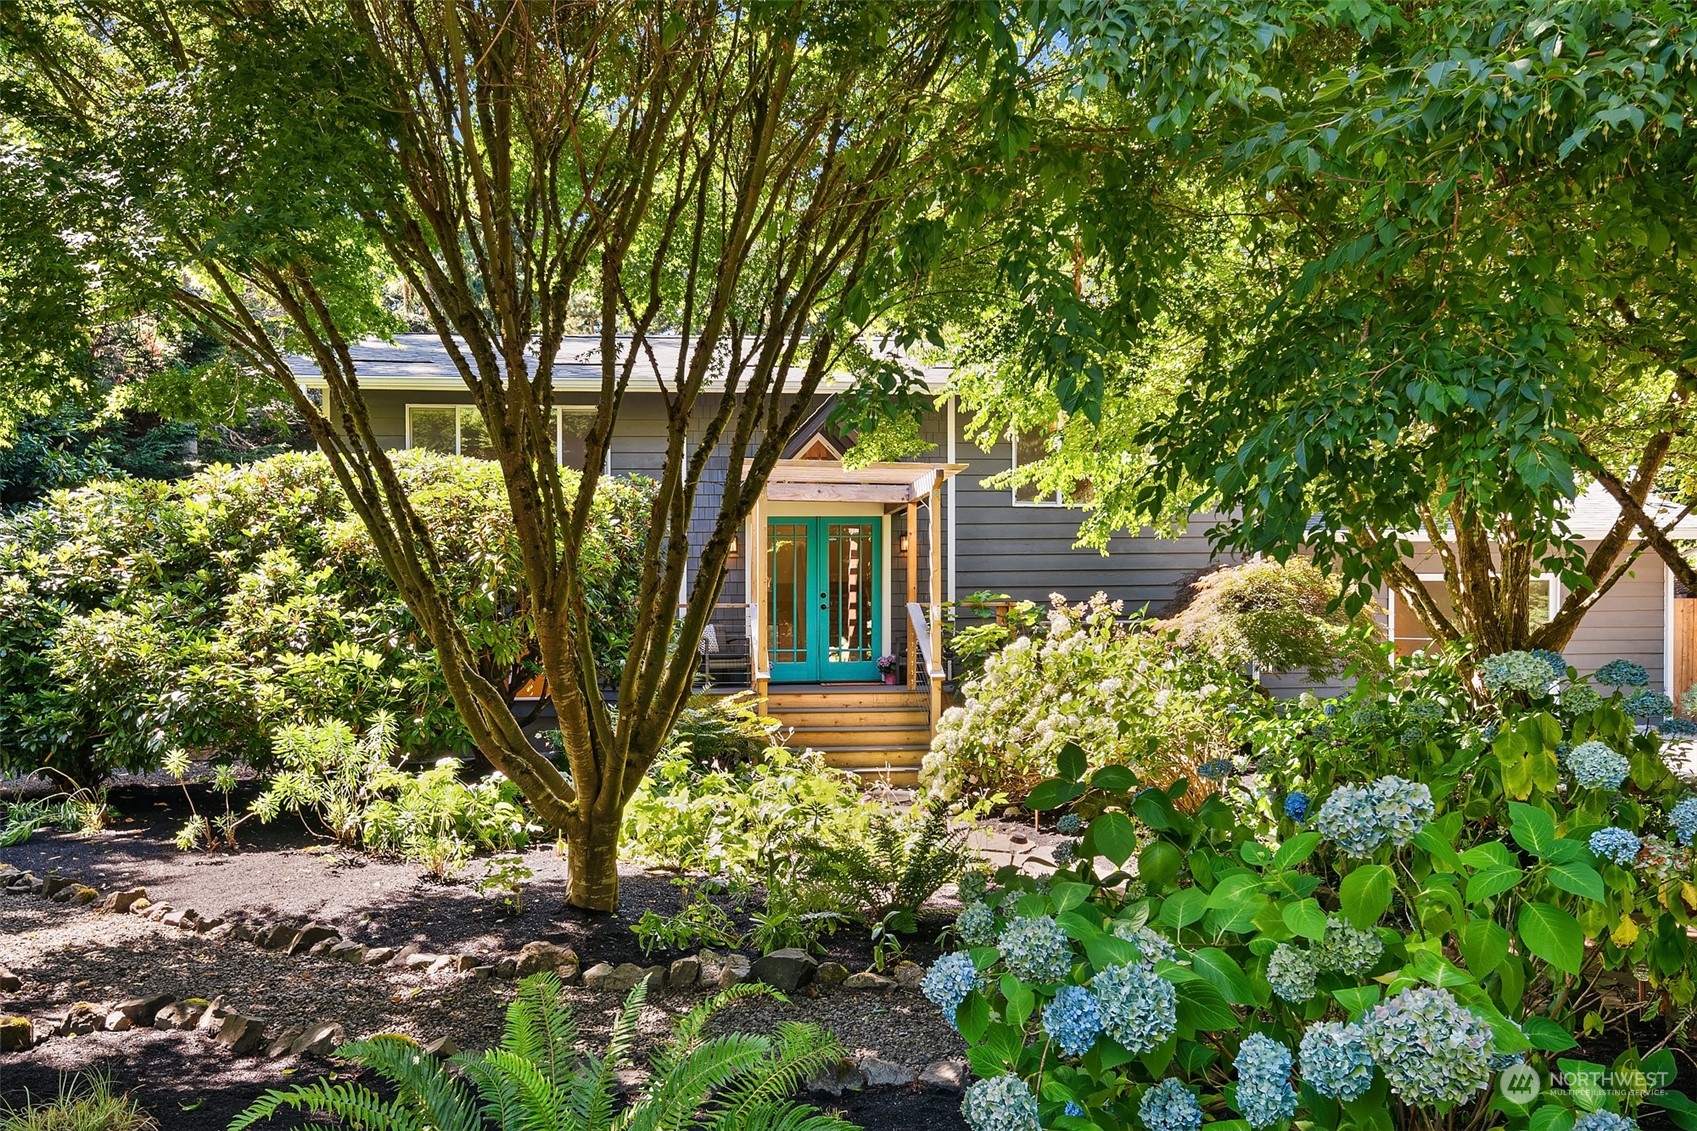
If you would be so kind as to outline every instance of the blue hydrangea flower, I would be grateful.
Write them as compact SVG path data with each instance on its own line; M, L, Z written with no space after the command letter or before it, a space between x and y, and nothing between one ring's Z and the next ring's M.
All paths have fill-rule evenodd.
M1312 959L1306 951L1288 943L1279 943L1269 959L1266 974L1268 983L1276 995L1287 1002L1299 1003L1314 997L1317 970Z
M1480 734L1484 742L1488 743L1492 743L1499 733L1499 724L1495 722L1491 722L1482 728Z
M1346 1101L1357 1099L1372 1087L1374 1069L1373 1058L1367 1049L1361 1029L1355 1025L1336 1022L1321 1022L1310 1026L1301 1039L1298 1050L1302 1079L1320 1095Z
M1176 1078L1167 1077L1145 1091L1139 1102L1138 1114L1148 1131L1198 1131L1204 1120L1204 1113L1194 1093Z
M1618 789L1626 778L1630 769L1630 762L1601 741L1593 739L1580 744L1573 749L1568 758L1568 767L1575 781L1581 786L1611 790Z
M1053 863L1058 867L1065 867L1071 864L1076 858L1077 847L1075 841L1067 840L1056 844L1052 851Z
M1492 1030L1483 1020L1462 1006L1447 990L1421 987L1407 990L1373 1008L1360 1023L1366 1048L1396 1094L1412 1106L1455 1105L1489 1085Z
M1069 985L1061 988L1051 1003L1042 1011L1043 1027L1048 1036L1069 1056L1082 1056L1093 1047L1102 1030L1102 1019L1095 996L1085 986Z
M1294 1115L1298 1097L1290 1082L1292 1055L1287 1047L1263 1034L1255 1033L1245 1038L1234 1061L1237 1078L1235 1101L1237 1109L1254 1128L1268 1127Z
M1656 724L1655 729L1666 740L1679 740L1697 737L1697 724L1688 719L1675 717L1664 717Z
M1063 835L1070 836L1078 835L1082 830L1083 826L1082 818L1075 813L1068 813L1061 816L1057 821L1056 829Z
M1301 822L1306 818L1310 810L1310 799L1306 793L1301 791L1293 791L1284 798L1283 810L1286 817L1294 821Z
M1062 1115L1073 1118L1081 1118L1086 1114L1085 1109L1074 1101L1068 1100L1064 1105Z
M1007 969L1022 981L1042 983L1058 982L1066 978L1071 968L1073 960L1070 940L1052 917L1043 916L1014 919L1003 932L997 944Z
M1623 659L1615 659L1601 666L1594 674L1595 681L1606 686L1617 687L1643 687L1649 684L1649 676L1647 671L1641 664Z
M1200 776L1212 780L1220 780L1230 776L1236 771L1230 760L1220 759L1210 759L1200 764L1197 768L1197 772Z
M1516 692L1541 695L1546 693L1554 678L1565 673L1565 668L1559 673L1554 673L1552 665L1541 657L1525 651L1511 651L1485 657L1480 666L1482 679L1488 691L1493 693Z
M1559 694L1562 707L1571 713L1578 714L1586 713L1597 709L1603 702L1602 696L1593 688L1586 684L1569 685Z
M1673 700L1663 692L1646 689L1628 698L1623 705L1623 709L1629 714L1636 716L1661 716L1672 715L1674 708Z
M1328 699L1324 702L1322 706L1323 715L1328 718L1334 717L1337 712L1337 701Z
M1681 800L1669 813L1669 821L1677 842L1681 845L1691 845L1697 838L1697 796Z
M1641 839L1629 830L1611 826L1592 832L1588 842L1589 849L1597 856L1624 867L1629 867L1635 862L1642 847Z
M1176 991L1172 984L1157 974L1151 962L1113 966L1096 974L1091 983L1106 1034L1133 1053L1146 1052L1160 1045L1177 1030Z
M974 867L966 870L957 882L957 891L962 902L972 902L981 900L988 893L990 877L988 871L982 867Z
M1040 1131L1038 1102L1025 1081L1013 1074L975 1082L966 1091L961 1110L969 1127L974 1131Z
M1547 664L1556 679L1565 678L1568 672L1568 664L1561 652L1539 648L1535 648L1530 650L1529 654Z
M1384 943L1375 931L1357 929L1344 918L1328 917L1323 937L1314 954L1315 963L1320 970L1356 975L1366 974L1377 963L1384 953Z
M963 910L956 921L956 931L962 942L969 946L984 947L994 945L998 935L994 912L982 902L975 902Z
M1364 787L1343 786L1333 791L1321 807L1315 822L1317 830L1349 856L1367 856L1387 841L1399 847L1407 844L1435 814L1430 790L1426 785L1393 776L1384 776Z
M1416 724L1404 729L1398 737L1398 745L1404 748L1414 747L1425 741L1427 736L1425 730Z
M1405 704L1405 709L1410 716L1428 722L1438 722L1443 720L1445 716L1445 708L1441 703L1431 700L1418 700Z
M1145 925L1135 925L1129 920L1119 920L1114 923L1112 928L1115 935L1136 945L1141 956L1145 962L1174 961L1178 956L1177 948L1171 941Z
M1367 704L1361 704L1351 710L1348 717L1348 722L1354 727L1361 729L1372 729L1383 725L1385 717L1383 712L1378 707Z
M921 992L940 1009L947 1020L954 1025L956 1012L968 995L983 983L971 956L965 953L952 953L939 959L926 974L920 984Z
M1639 1123L1634 1119L1604 1110L1584 1114L1574 1124L1573 1131L1639 1131Z

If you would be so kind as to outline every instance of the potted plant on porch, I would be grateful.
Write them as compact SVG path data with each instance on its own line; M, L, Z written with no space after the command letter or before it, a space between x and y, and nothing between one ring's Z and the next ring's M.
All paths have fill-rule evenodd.
M897 684L899 676L898 670L899 660L895 654L885 654L877 659L876 664L879 671L882 675L885 684L892 685Z

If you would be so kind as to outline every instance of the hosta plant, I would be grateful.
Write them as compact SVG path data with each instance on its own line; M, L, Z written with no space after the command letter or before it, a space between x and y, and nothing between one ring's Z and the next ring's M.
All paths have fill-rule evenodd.
M1188 782L1145 788L1125 766L1090 769L1084 750L1064 749L1058 775L1036 787L1030 805L1072 811L1082 832L1073 863L1040 880L1006 870L956 926L965 949L936 963L922 988L967 1039L976 1076L962 1107L974 1131L1140 1127L1153 1131L1306 1127L1376 1129L1504 1126L1542 1131L1629 1127L1640 1109L1657 1108L1681 1126L1697 1127L1697 1105L1669 1088L1692 1013L1694 956L1687 932L1697 920L1697 809L1620 708L1605 702L1570 718L1525 701L1505 710L1492 741L1448 754L1432 782L1401 776L1398 764L1317 788L1285 817L1286 788L1263 775L1236 784L1265 794L1278 819L1265 827L1244 819L1228 793L1214 793L1192 812L1179 804ZM1502 1070L1524 1064L1546 1081L1559 1072L1568 1086L1535 1094L1497 1087ZM1607 1029L1627 1046L1607 1064L1589 1061L1583 1043ZM1562 762L1555 749L1574 740L1598 743L1597 768ZM1636 1048L1632 1036L1659 1029L1669 1038Z
M281 1111L307 1112L369 1131L619 1131L626 1129L700 1129L704 1131L829 1131L853 1126L791 1099L807 1076L836 1063L844 1053L834 1039L814 1025L784 1022L772 1036L735 1033L706 1036L709 1021L725 1006L753 995L777 993L751 984L739 985L704 1001L677 1022L668 1040L651 1056L644 1089L632 1097L620 1097L620 1071L630 1066L646 985L633 989L615 1024L606 1052L598 1056L578 1052L576 1027L554 974L525 978L509 1010L500 1047L439 1062L404 1035L382 1035L343 1046L336 1055L371 1070L385 1081L393 1099L356 1083L331 1079L270 1092L231 1123L230 1131L259 1125Z

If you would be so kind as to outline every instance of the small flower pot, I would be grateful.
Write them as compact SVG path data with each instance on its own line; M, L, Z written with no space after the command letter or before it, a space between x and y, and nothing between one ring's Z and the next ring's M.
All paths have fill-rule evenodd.
M897 685L899 678L899 673L895 671L891 671L883 673L883 682L887 685Z

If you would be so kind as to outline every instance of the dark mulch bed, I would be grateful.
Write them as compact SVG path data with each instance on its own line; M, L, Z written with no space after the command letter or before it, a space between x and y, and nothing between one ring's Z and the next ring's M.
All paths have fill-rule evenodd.
M525 888L526 910L517 916L472 887L478 864L445 883L415 865L333 850L293 821L243 825L240 854L184 854L171 843L189 808L179 787L135 781L112 788L113 827L89 837L43 832L22 846L0 849L0 861L44 875L55 870L103 891L145 886L151 899L212 916L330 923L346 937L372 945L418 944L433 953L512 954L529 940L544 939L573 947L585 962L668 962L676 952L644 956L630 927L648 907L670 914L688 897L669 877L632 867L621 870L622 910L612 915L583 914L564 908L565 861L548 845L524 853L536 876ZM352 1036L398 1030L426 1040L446 1034L470 1049L496 1041L511 985L280 956L231 940L210 941L131 916L116 917L28 898L0 897L0 960L25 978L25 990L0 1009L37 1015L82 1000L109 1003L141 992L166 991L181 997L227 995L232 1006L270 1021L272 1031L317 1020L340 1020ZM56 1094L66 1073L104 1072L173 1131L219 1130L267 1088L310 1080L329 1069L326 1062L232 1058L202 1036L150 1031L52 1039L28 1053L0 1058L0 1104ZM756 1031L788 1018L823 1023L852 1050L911 1065L964 1053L958 1037L921 997L802 992L792 1004L746 1002L729 1023ZM870 1090L828 1102L872 1131L928 1125L944 1131L962 1127L958 1093L917 1088ZM619 1002L575 987L568 993L590 1045L602 1042ZM843 930L825 941L826 957L858 971L871 963L870 939L864 930ZM663 1031L666 1019L699 1001L697 994L668 994L649 1004L642 1022L643 1044ZM922 963L936 958L935 936L950 916L939 910L909 944L909 955ZM201 787L191 787L203 813L216 803Z

